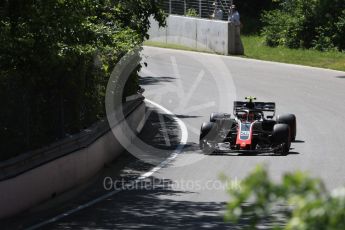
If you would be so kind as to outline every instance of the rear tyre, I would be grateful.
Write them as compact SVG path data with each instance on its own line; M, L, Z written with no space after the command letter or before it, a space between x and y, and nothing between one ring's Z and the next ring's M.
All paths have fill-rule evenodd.
M275 145L281 145L282 147L281 152L283 155L287 155L290 149L291 144L290 133L290 129L288 125L286 124L277 124L273 127L272 140Z
M291 141L295 141L297 132L297 127L296 116L293 114L284 114L286 115L281 115L277 117L277 123L280 124L287 124L289 126L290 130L290 139Z
M212 122L206 122L202 124L200 133L199 142L200 149L206 154L209 154L213 152L214 150L212 147L207 144L208 142L216 139L217 130L217 126L216 123Z

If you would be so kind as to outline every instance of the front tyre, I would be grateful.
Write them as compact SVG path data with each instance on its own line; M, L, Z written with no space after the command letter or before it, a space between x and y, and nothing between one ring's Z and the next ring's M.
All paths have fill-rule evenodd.
M297 127L296 116L293 114L285 114L277 117L277 123L280 124L287 124L289 126L290 130L290 139L291 141L295 141L297 132Z
M281 145L281 152L283 155L287 155L290 149L291 144L290 133L290 129L288 125L286 124L275 124L273 128L272 139L273 143L278 146L279 145Z
M217 129L216 123L212 122L206 122L202 124L200 132L199 143L200 149L206 154L211 154L214 150L214 148L208 144L216 139Z

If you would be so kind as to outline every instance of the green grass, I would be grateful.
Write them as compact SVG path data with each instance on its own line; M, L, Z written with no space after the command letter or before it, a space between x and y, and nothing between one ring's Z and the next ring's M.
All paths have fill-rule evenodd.
M323 52L315 50L297 49L291 49L283 47L274 47L274 48L266 46L262 37L256 36L242 36L242 40L244 47L245 51L245 55L243 57L256 59L263 60L295 64L324 68L345 71L345 52L328 51L330 52ZM194 51L212 53L208 51L195 49L180 45L160 43L160 42L145 41L144 45L157 47L174 49L190 51Z
M242 40L245 50L245 57L256 59L272 61L311 66L332 69L336 70L345 71L345 53L335 51L323 52L315 50L297 49L291 49L283 47L274 47L274 48L266 46L262 37L256 36L242 36Z

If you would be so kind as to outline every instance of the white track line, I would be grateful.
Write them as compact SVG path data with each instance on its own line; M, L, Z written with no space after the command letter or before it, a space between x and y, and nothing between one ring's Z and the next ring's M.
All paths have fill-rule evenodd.
M147 99L145 99L145 102L147 102L157 107L166 113L166 114L171 115L174 121L177 122L180 127L181 131L181 140L179 145L175 151L171 154L169 158L168 158L150 171L142 175L137 179L141 180L151 176L153 174L159 170L164 167L170 162L177 157L177 156L182 150L187 143L188 135L188 131L185 124L180 119L176 117L176 115L160 105L154 102Z
M188 136L188 132L185 124L171 112L162 106L152 101L145 99L145 101L153 105L172 117L175 122L177 122L180 127L181 131L181 139L180 143L174 152L166 160L162 162L157 166L152 169L148 172L144 173L130 184L135 184L153 175L153 174L169 164L173 160L174 160L183 149L187 142ZM27 228L27 230L32 230L40 228L44 226L55 222L63 218L71 215L86 208L91 206L112 196L124 190L114 190L93 200L92 200L85 204L79 206L64 213L58 215L54 217L40 223Z

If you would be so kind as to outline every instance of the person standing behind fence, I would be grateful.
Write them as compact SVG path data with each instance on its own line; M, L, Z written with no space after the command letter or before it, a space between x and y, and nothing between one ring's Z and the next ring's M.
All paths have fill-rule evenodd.
M240 36L242 25L242 24L240 21L240 15L238 11L237 10L235 5L233 5L230 7L228 20L231 26L230 27L230 32L232 40L232 43L234 51L233 53L243 55L244 53L244 49Z
M241 26L240 17L240 15L235 5L232 5L230 8L229 12L228 21L232 23L236 26Z
M213 14L211 16L212 19L221 20L223 19L223 12L219 6L216 0L213 4L214 10Z

